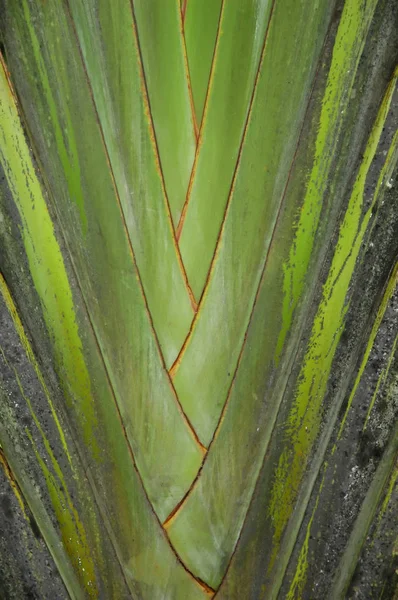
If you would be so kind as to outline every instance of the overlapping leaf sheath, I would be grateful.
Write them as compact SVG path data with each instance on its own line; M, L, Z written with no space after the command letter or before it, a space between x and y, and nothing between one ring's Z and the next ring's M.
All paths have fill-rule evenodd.
M201 123L197 151L182 217L177 229L182 257L192 289L198 300L202 295L220 231L233 182L235 169L257 80L259 66L266 42L269 22L272 16L273 2L269 0L243 4L237 0L222 3L217 35L204 110Z
M396 586L396 530L397 458L397 293L398 219L396 186L398 150L398 6L395 0L247 0L114 0L2 0L0 105L0 470L11 494L18 538L26 534L38 554L30 564L29 577L41 578L44 555L60 576L53 583L32 586L44 594L58 586L61 596L193 600L207 597L265 599L392 597ZM1 564L8 591L10 565L17 564L15 554ZM368 576L372 564L383 565L386 575ZM0 551L5 524L0 518ZM14 589L25 594L25 580Z
M396 415L393 399L387 419L385 434L375 466L385 450L386 454L378 475L372 483L374 471L360 476L358 462L366 460L366 435L356 437L363 427L365 414L371 412L372 392L358 397L352 413L350 430L345 423L344 399L349 411L370 351L374 347L376 332L380 330L380 340L374 349L377 356L380 351L379 343L393 344L397 323L390 318L382 327L382 319L396 284L396 193L390 194L389 182L395 178L397 154L396 113L387 108L392 99L396 108L396 76L391 82L363 155L363 162L352 187L349 201L331 255L324 287L317 293L320 303L315 316L307 326L309 333L304 333L304 346L298 353L285 393L243 530L225 579L217 596L223 598L233 597L244 581L249 585L253 566L262 573L253 586L253 597L301 598L306 596L342 598L346 592L353 572L343 551L358 509L358 495L371 494L371 511L352 536L365 535L378 499L388 492L388 474L394 462L394 448ZM300 544L295 552L295 560L284 581L284 573L299 533ZM332 578L338 558L343 569L342 578ZM363 487L352 488L352 496L346 494L348 482L353 479ZM264 513L263 525L255 531L256 516ZM253 543L253 551L248 557L243 549ZM385 286L387 290L381 299L378 291ZM383 353L386 368L391 360ZM364 352L364 359L356 366L358 358ZM320 562L319 548L326 554ZM305 512L305 524L299 529ZM334 526L330 520L335 510ZM332 506L326 498L333 499ZM328 443L330 450L325 454Z
M287 352L284 357L285 362L280 363L280 342L284 316L282 311L280 322L275 319L281 312L279 296L272 302L277 284L283 277L283 251L270 252L262 278L258 299L250 324L242 357L230 389L226 408L200 477L186 500L167 526L171 539L186 563L204 579L204 572L211 576L213 587L220 581L240 530L260 464L267 445L288 373L285 366L290 359ZM379 139L394 88L394 81L390 87L364 161L353 203L348 209L350 215L356 205L358 223L353 221L343 222L342 227L351 233L345 235L345 246L336 261L327 284L330 288L336 284L341 303L345 301L345 294L335 281L344 265L346 269L354 265L364 233L358 230L360 204L364 197L364 181ZM318 402L323 398L322 388L327 362L332 359L331 344L337 342L336 330L341 331L342 324L338 320L339 309L336 298L331 297L327 315L321 313L315 323L314 339L318 338L322 329L325 350L323 366L319 369L322 353L317 343L312 351L317 358L300 391L305 406L298 404L295 424L300 424L316 385L320 386ZM342 95L355 77L355 67L347 72L346 63L341 64L337 53L333 56L326 87L326 98L333 98L330 87ZM284 527L286 517L281 515L280 511L297 484L293 479L293 474L298 475L292 467L292 479L281 484L282 489L269 502L275 527ZM348 31L352 35L353 20L349 4L339 24L335 45L343 44ZM396 157L394 144L381 174L373 202L380 202L378 195L388 179ZM260 347L262 339L267 341L267 347L260 356L268 355L268 373L261 361L253 359L252 348ZM318 196L312 195L311 200L314 206L311 210L304 208L306 214L316 218L315 207L318 202L321 211L322 189L318 184ZM337 138L339 123L335 121L327 133ZM286 218L283 213L278 225L284 233L286 242ZM358 62L360 49L356 43L352 48L354 62ZM311 400L315 419L320 418L321 406L315 407L315 401ZM285 279L291 276L292 263L285 262ZM311 421L304 426L314 435L316 431L316 423ZM282 454L280 461L283 473L289 459ZM307 222L304 243L308 243L308 231L313 225ZM251 377L252 393L247 392L248 373ZM365 21L358 15L358 26L366 28ZM283 208L288 216L291 210L288 203ZM285 514L289 516L292 508L286 504ZM309 444L311 433L302 433ZM371 206L362 226L365 230ZM295 197L288 192L285 200L289 201ZM329 116L330 108L327 103L323 106ZM318 136L325 136L325 130L320 128ZM246 450L249 446L254 450L248 455ZM222 538L223 553L218 547ZM302 260L297 263L299 269L303 267ZM231 488L236 489L236 494L230 494ZM269 321L270 309L274 319ZM304 466L303 457L297 459ZM329 334L324 330L329 323ZM192 526L199 521L200 527ZM275 370L276 364L283 368ZM295 238L292 243L298 248Z
M262 271L272 239L273 229L279 212L290 170L324 37L317 34L319 27L326 33L331 11L330 2L321 3L316 10L309 6L288 1L275 7L264 48L254 100L226 214L217 244L216 254L202 302L188 339L173 371L173 381L182 404L204 446L209 444L220 416L236 366L255 298ZM272 86L275 69L283 69L289 82L289 96L282 82L279 88ZM202 350L213 331L217 331L217 338L212 348L212 359L210 363ZM305 23L311 23L310 32L303 43L301 29ZM281 124L276 117L282 107L286 116ZM290 22L296 22L296 28L292 31ZM252 169L257 173L257 177L251 178ZM293 21L286 21L286 11ZM269 121L265 116L272 115Z
M108 163L113 160L113 154L107 154L90 89L85 75L83 63L68 15L60 3L51 2L41 6L15 5L10 12L10 45L16 44L14 56L22 65L25 60L30 64L31 73L38 73L40 84L36 86L36 77L18 79L18 64L14 73L29 101L26 109L28 121L38 146L38 152L49 176L49 188L95 334L123 420L129 442L132 447L149 495L161 518L165 517L189 486L200 464L202 451L180 409L166 372L159 347L138 275L139 261L135 259L118 201L117 181ZM151 275L154 284L160 292L160 281L168 279L173 286L176 280L168 274L156 276L155 270ZM158 296L160 304L169 305L172 301L167 294ZM161 247L167 243L166 234L158 234ZM75 211L70 199L80 202L80 209ZM64 142L65 127L68 132L68 147ZM133 32L130 22L129 33L133 45ZM167 310L163 317L168 322ZM150 260L147 252L144 261ZM57 74L51 80L50 73Z
M149 588L151 597L162 597L166 588L172 597L203 597L204 590L183 568L170 547L148 499L133 458L101 351L66 250L64 259L18 118L13 97L2 66L1 74L0 103L1 164L4 173L1 191L2 245L6 250L2 255L2 270L19 302L19 308L35 340L35 350L43 364L55 369L63 394L63 400L53 378L51 387L47 382L47 373L42 374L4 282L4 296L16 324L18 334L38 379L46 412L33 418L45 451L31 446L35 438L19 426L18 418L3 420L1 443L49 547L58 551L57 564L68 590L78 597L85 595L73 571L95 597L97 590L105 587L105 594L122 598L126 584L132 593L144 594ZM68 434L60 415L64 413L71 424L71 434L75 441L85 470L71 471L90 499L91 507L99 511L98 524L104 522L105 532L101 535L95 528L85 546L92 555L89 560L96 570L94 582L79 552L81 534L71 492L66 489L73 480L53 452L51 442L45 442L50 431L54 427L59 439L53 442L58 454L66 455L66 466L71 451L67 442ZM30 497L31 480L39 481L44 478L50 498L48 502L61 535L65 526L65 548L55 535L35 490ZM109 536L122 571L117 566L104 566L101 553L110 561L114 551L106 549ZM9 394L16 409L22 404L14 389ZM20 392L29 409L33 401L23 387ZM148 561L156 567L156 580L147 572ZM15 369L15 355L8 359L8 369ZM88 515L83 521L83 532L91 523ZM32 461L39 463L32 474ZM54 388L57 405L51 393ZM171 570L175 576L169 581ZM8 411L3 399L2 407Z

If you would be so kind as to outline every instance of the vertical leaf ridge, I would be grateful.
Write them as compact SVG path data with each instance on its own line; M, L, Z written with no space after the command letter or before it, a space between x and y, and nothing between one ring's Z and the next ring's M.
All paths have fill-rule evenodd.
M217 29L216 39L213 54L210 71L210 75L206 94L203 115L199 127L196 150L188 186L186 199L182 209L180 218L176 230L176 238L178 244L179 242L184 224L196 171L197 164L201 146L202 144L202 134L207 112L208 100L214 75L214 71L222 24L222 21L224 12L225 0L222 0Z
M11 488L15 496L23 514L25 519L28 520L28 517L22 492L14 475L0 444L0 463L3 470L7 478L10 483Z
M42 441L45 450L50 460L54 474L52 474L39 453L28 426L25 429L41 469L44 475L65 546L72 563L78 567L79 579L91 598L97 591L97 587L92 556L87 541L86 532L70 495L65 477L48 439L22 383L16 367L9 363L1 343L0 344L0 354L5 365L13 373L21 395L25 402ZM76 471L71 459L69 449L66 444L64 434L43 377L40 371L26 332L19 317L16 306L3 276L0 273L0 293L26 355L34 370L47 401L59 435L63 449L71 467L72 473L76 478ZM6 461L7 471L12 487L26 518L27 514L24 505L23 494L8 462L4 451L0 449L0 463L3 456ZM59 483L55 484L55 475ZM43 536L46 540L46 531ZM76 553L77 549L79 553L77 557Z
M317 436L321 419L320 406L326 387L336 349L343 330L349 302L347 297L349 286L367 231L373 207L378 197L381 186L377 186L370 206L361 219L361 214L366 176L374 157L391 100L395 84L395 78L387 92L368 141L363 160L358 173L345 215L339 229L339 236L319 306L312 327L311 334L294 394L294 399L286 421L286 435L292 446L292 452L286 445L280 456L270 500L269 512L274 524L273 552L268 569L272 568L280 540L287 521L289 509L280 511L280 497L284 497L287 508L297 496L297 489L305 468L306 460ZM332 314L334 330L326 326ZM324 359L322 372L318 369L318 361Z
M181 0L181 11L182 21L184 24L186 12L188 1L189 0Z
M258 66L253 93L250 102L250 106L246 120L244 130L239 149L238 158L235 167L222 222L216 243L203 291L198 304L197 311L193 319L189 330L179 353L169 371L172 378L175 376L182 361L193 334L198 321L201 315L201 309L207 294L212 275L214 271L226 220L234 191L235 183L239 168L243 147L252 112L256 89L262 66L265 54L266 47L266 43L276 0L273 0L260 61ZM245 339L261 285L262 278L266 267L267 260L279 219L279 217L290 179L291 174L299 146L303 130L306 117L312 96L312 92L314 87L320 63L319 61L313 83L312 90L310 94L292 161L289 169L286 183L282 194L276 219L271 237L271 240L257 288L253 305L246 330Z
M184 24L185 8L183 13L179 11L179 22L184 62L185 75L187 83L190 104L191 110L191 116L192 124L196 141L196 145L198 142L199 132L199 128L197 122L194 100L192 90L192 85L189 64L187 53L185 34L184 28Z
M303 593L308 567L307 559L309 538L313 522L318 509L320 500L324 485L325 476L328 468L333 469L333 459L344 430L347 426L347 419L352 403L353 398L358 388L360 380L363 376L375 338L385 314L388 304L391 299L397 284L398 263L393 269L388 279L387 285L376 314L367 342L364 355L360 364L345 411L336 435L336 440L328 451L328 444L332 434L332 429L336 427L337 411L336 409L330 419L331 424L328 428L328 432L322 445L322 449L319 453L319 459L313 469L313 482L308 493L306 503L314 490L317 477L321 479L311 517L307 525L305 538L297 562L297 566L289 590L288 600L294 600L296 592ZM387 368L391 365L396 346L395 340L388 363ZM297 543L301 527L297 527L295 543ZM292 556L294 545L292 544L288 558ZM283 572L285 575L288 565L287 559ZM376 394L379 388L380 378L376 385ZM304 520L304 512L300 518L300 525ZM372 410L374 400L370 405L368 411Z

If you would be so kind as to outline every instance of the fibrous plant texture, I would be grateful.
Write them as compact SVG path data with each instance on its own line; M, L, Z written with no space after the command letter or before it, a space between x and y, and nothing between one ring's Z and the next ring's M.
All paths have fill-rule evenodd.
M0 597L6 600L86 598L154 600L393 599L398 597L398 354L398 185L398 2L394 0L0 0Z

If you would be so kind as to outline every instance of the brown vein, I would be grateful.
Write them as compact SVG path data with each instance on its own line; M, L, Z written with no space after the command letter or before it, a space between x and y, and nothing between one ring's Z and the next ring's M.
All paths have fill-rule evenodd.
M169 538L157 514L154 509L149 497L142 477L137 465L132 447L124 424L123 419L116 396L112 381L104 357L94 324L91 318L86 300L81 287L75 268L73 267L74 273L78 283L86 313L90 324L100 360L103 366L103 368L119 421L122 433L125 440L134 470L136 473L141 487L150 511L158 524L166 541L177 561L186 572L194 579L197 584L207 592L212 588L208 588L207 584L195 576L186 566L171 543ZM124 572L124 568L121 562L121 567ZM110 523L109 527L113 531Z
M134 252L119 194L102 127L96 105L91 85L74 22L70 11L69 0L65 0L71 24L76 40L77 49L78 49L95 113L96 119L102 142L116 198L120 212L124 231L127 239L130 254L134 268L136 273L140 291L143 299L145 308L162 366L173 392L173 396L177 405L179 412L189 431L203 454L205 451L204 447L201 443L190 421L186 415L183 409L169 375L168 372L155 328L140 274Z
M221 240L225 227L226 219L230 208L240 164L242 152L251 118L258 83L266 51L268 37L276 0L272 0L272 4L265 34L261 56L257 70L252 93L249 104L249 108L239 148L238 155L233 174L232 181L229 192L220 229L217 238L211 262L201 297L200 297L196 313L190 327L179 353L169 371L171 378L175 376L198 321L204 301L208 292L209 284L216 265L216 259L220 250ZM184 206L185 212L183 213L184 219L187 208L187 202ZM181 233L181 229L177 229L177 239ZM201 133L198 146L199 148L201 141ZM193 187L191 181L189 186Z
M156 135L152 111L150 103L148 88L144 68L143 57L138 34L138 28L135 13L134 4L134 0L130 0L130 5L132 16L132 23L133 35L139 61L139 66L143 101L148 122L150 136L154 153L156 166L160 179L162 189L163 197L165 203L167 220L178 262L186 289L189 296L193 312L196 313L197 305L194 295L189 283L185 268L177 241L175 232L172 220L170 206L167 193L163 171L161 164L160 154Z
M197 585L207 593L213 596L215 591L199 578L194 575L186 566L171 543L165 530L151 503L135 459L134 453L129 440L120 410L112 382L95 327L91 317L88 304L73 260L73 256L61 225L60 232L71 262L71 268L77 284L93 337L109 388L124 439L125 439L134 470L137 475L150 511L154 516L168 545L180 566L190 575ZM70 10L69 0L65 0L66 11L74 34L93 103L103 144L118 202L120 208L120 201L115 184L112 168L109 159L91 88L85 66L73 19ZM128 584L124 566L117 550L117 544L114 538L111 522L106 517L107 529L120 565L126 585L130 589ZM34 139L28 126L26 119L23 119L37 163L41 165L35 145ZM57 214L58 213L49 184L44 175L44 170L40 167L40 172L49 196ZM129 244L133 262L145 304L146 300L131 244ZM96 486L91 474L92 469L88 468L90 473L85 472L95 492ZM94 493L95 501L101 513L107 513L96 498L100 495ZM157 343L164 370L167 371L155 332L154 337ZM185 419L196 442L197 435L190 425L189 420ZM184 415L183 411L178 399L176 398L180 412ZM153 326L150 313L146 305L148 315L152 328ZM206 450L198 439L199 445L202 451ZM80 460L85 463L79 449ZM125 228L124 216L122 212L122 220ZM174 386L170 380L171 386L175 393ZM22 105L16 100L17 107ZM16 97L12 88L12 94Z
M182 22L185 23L185 19L187 7L188 0L181 0L181 11Z
M176 240L179 241L184 223L187 210L188 207L196 171L199 154L203 141L203 132L208 110L208 101L214 77L216 58L219 44L221 27L224 10L225 0L222 0L218 24L215 44L212 58L209 81L206 93L204 108L199 130L195 155L187 191L187 195L183 206L179 222L176 229Z
M199 134L199 130L197 122L196 114L193 95L192 90L192 82L190 73L189 64L187 53L186 42L182 13L179 11L179 21L182 44L183 55L185 76L187 83L191 112L191 117L195 138L197 145Z
M16 92L12 83L10 73L3 55L2 51L0 49L0 65L2 66L4 73L6 77L9 88L9 91L15 104L17 109L19 104Z
M172 511L163 523L164 527L168 527L180 511L197 485L213 444L219 434L227 410L242 358L254 312L260 293L273 241L278 227L283 205L289 185L295 162L302 138L303 133L306 120L309 110L321 64L322 50L320 54L306 108L301 126L292 160L289 169L286 182L282 194L270 242L264 262L259 282L242 343L237 362L222 410L213 435L207 448L207 452L203 459L197 474L190 487L184 496ZM329 27L325 40L323 48L324 48L329 34L330 29Z
M88 307L83 294L82 295L83 301L94 337L98 352L108 384L116 410L122 433L127 445L128 450L133 466L138 478L150 511L158 524L166 541L177 561L186 572L193 578L196 583L208 593L210 589L213 595L215 591L208 587L206 583L201 580L194 575L183 562L170 540L150 500L142 477L137 465L132 447L125 427L109 372L104 358L94 325L89 314Z

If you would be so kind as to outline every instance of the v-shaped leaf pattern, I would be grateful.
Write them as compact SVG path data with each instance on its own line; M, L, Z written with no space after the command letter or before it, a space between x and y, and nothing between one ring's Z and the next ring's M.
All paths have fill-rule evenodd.
M161 166L173 221L176 226L181 216L195 154L197 129L196 118L191 97L188 66L185 49L185 41L182 32L182 15L177 2L160 0L149 2L133 0L131 4L135 20L137 42L140 48L143 70L150 104L149 108L154 125L154 131L161 160Z
M279 406L278 395L285 388L289 373L277 371L279 326L267 322L270 308L275 316L281 311L271 297L276 278L283 272L282 263L275 269L275 264L284 260L283 253L278 257L274 249L271 261L266 260L262 274L255 308L250 317L249 327L238 360L238 364L228 391L227 402L199 476L190 492L166 525L171 539L186 564L201 577L206 573L206 580L214 587L218 586L225 571L228 554L220 553L220 539L224 549L233 547L238 537L261 463L252 460L247 464L245 448L259 445L257 459L261 462L268 444L273 422L272 416ZM395 79L389 88L366 151L363 170L359 177L358 191L352 196L340 236L344 240L345 228L352 235L336 253L336 265L332 264L325 295L325 306L320 311L319 324L323 318L329 323L338 313L338 294L345 290L341 297L341 318L343 323L345 298L356 257L351 248L359 252L371 210L369 208L361 232L357 230L358 222L351 223L351 219L359 218L359 210L363 197L364 181L374 156L396 84ZM322 134L332 146L342 122L338 120L329 120L333 107L345 105L336 102L335 94L345 94L351 87L361 52L361 45L356 42L364 39L372 14L371 10L356 20L348 9L343 16L336 44L348 44L354 25L358 28L345 61L341 62L335 52L328 82L328 100L321 115ZM266 335L269 345L267 352L270 374L273 367L276 371L274 377L279 377L275 391L268 389L268 411L261 411L264 395L264 366L254 360L249 348L257 343L252 338ZM379 202L382 184L397 161L397 138L393 139L392 145L380 174L372 204ZM324 396L310 387L316 382L317 363L307 378L307 387L299 392L307 399ZM318 180L318 194L312 197L307 193L305 203L313 203L311 214L314 219L322 203L322 188ZM283 195L287 199L286 210L288 216L292 208L289 203L295 200L293 189L290 185ZM330 346L332 339L325 330L323 334L324 353L331 361ZM247 372L254 374L250 381L256 382L252 395L245 389ZM296 464L285 489L295 490L294 476L300 467ZM309 350L315 355L322 351L315 345L321 329L320 324L314 332L314 349ZM278 524L282 512L276 499L274 509L274 522ZM307 424L307 439L315 434L316 426ZM340 281L338 274L342 264L347 260L352 266L347 265ZM231 448L231 440L242 440L242 446ZM230 494L231 486L240 491L235 494ZM326 157L323 168L331 168ZM283 215L279 227L285 228ZM302 409L296 420L301 423ZM308 39L311 50L314 42ZM319 166L315 164L314 177ZM286 468L282 456L281 465ZM221 469L224 477L218 477ZM284 497L290 495L285 490ZM325 18L323 26L328 25ZM315 51L320 52L320 46Z
M237 0L223 1L219 18L216 42L206 95L197 149L182 216L177 229L182 257L195 297L199 299L202 295L234 178L234 172L240 152L241 144L246 132L246 123L256 85L260 60L264 47L274 0L263 0L243 4ZM231 151L225 152L226 146Z
M177 48L170 47L170 37L155 28L158 23L153 17L146 26L147 10L136 10L143 23L141 29L148 35L159 37L166 47L160 47L157 51L177 66L172 70L177 82L158 80L155 60L142 54L137 26L139 22L135 14L135 5L128 0L109 6L107 2L71 2L70 7L82 56L104 140L127 231L166 365L170 365L177 353L196 309L196 304L188 284L175 240L169 203L158 152L164 145L170 146L164 131L176 138L176 146L186 162L185 171L189 170L193 135L188 94L178 111L179 120L175 129L164 124L172 121L168 110L162 112L155 101L158 134L154 132L151 109L153 103L148 96L148 89L156 89L163 105L170 107L165 89L180 88L179 81L185 77L181 43ZM176 184L187 179L177 166L185 163L169 153L167 157L166 185L176 198ZM177 40L179 37L177 12L170 15L174 21ZM146 77L144 71L145 62L150 64L150 72L154 82ZM123 65L121 73L116 65ZM185 131L192 133L187 138ZM122 104L119 98L126 98ZM150 24L153 30L147 31Z
M17 113L15 101L2 63L0 67L0 164L9 188L1 188L1 216L8 219L12 215L13 229L1 228L2 269L10 263L6 273L18 293L19 307L28 323L33 326L36 348L32 347L5 281L0 276L0 303L2 326L2 360L16 365L15 374L20 390L19 396L13 396L12 407L20 413L28 408L47 452L43 455L37 442L34 455L42 466L41 478L50 483L49 494L53 494L53 480L46 463L54 458L69 467L76 457L69 444L71 431L64 429L64 412L72 424L80 454L84 458L82 482L88 476L101 516L132 594L141 593L151 582L148 573L146 556L156 568L160 588L151 595L161 599L165 586L174 597L205 598L208 592L187 571L171 548L150 503L127 438L112 386L98 342L95 329L81 297L76 279L64 263L63 256ZM29 473L29 478L23 477L24 490L39 523L46 517L41 507L43 496L38 496L39 479L30 454L24 455L22 448L31 447L34 437L24 423L24 428L8 411L2 420L0 431L2 447L12 454L16 472ZM55 492L58 501L50 502L59 516L59 525L64 532L67 547L74 543L71 534L76 527L76 514L70 522L70 507L62 507L62 496L68 493L62 474L68 479L65 467L56 475L61 489ZM45 347L50 342L53 362L62 386L61 402L57 404L50 392L60 395L52 379L48 382L46 370L40 371L40 363L47 365ZM96 581L87 581L86 562L90 556L73 556L72 560L78 560L83 581L91 591L90 597L96 597ZM56 557L64 551L61 541L47 528L44 534ZM61 443L55 458L44 434L49 431L60 437ZM98 529L94 529L90 550L98 557L95 549L103 538ZM105 585L117 593L117 587L112 585L112 577L118 578L117 572L112 566L112 576ZM25 265L34 287L20 277ZM45 400L40 412L32 409L44 394ZM61 575L68 571L68 560L61 562ZM19 352L24 355L15 362L9 354ZM34 391L33 396L22 386L27 381ZM65 573L68 589L75 582ZM59 418L60 404L64 409ZM170 571L175 575L170 582Z
M49 184L57 212L96 334L123 417L128 436L147 487L148 493L161 517L165 517L189 486L201 462L203 450L182 412L167 373L152 322L139 270L140 263L132 247L120 204L116 177L113 173L111 155L107 153L107 139L103 138L77 43L73 44L72 24L63 3L56 1L31 8L26 1L14 8L15 34L27 41L20 47L25 53L21 60L31 64L32 73L38 73L40 85L35 86L35 77L25 83L36 101L25 110L38 145L39 160L52 172ZM71 199L78 200L90 226L83 227L81 214L71 208ZM69 129L69 138L74 131L75 147L64 147L63 128ZM68 100L72 93L69 85L78 80L81 94L74 94L72 104ZM170 427L180 442L163 437L160 432ZM67 187L66 172L73 172L73 189ZM142 372L140 356L148 356L146 372ZM127 33L134 42L130 15ZM166 232L158 239L164 248L167 243ZM147 131L146 116L142 124L136 114L137 123ZM48 77L55 67L57 75L56 79ZM57 14L57 29L51 26ZM129 190L127 183L123 180L124 192ZM44 125L37 131L37 124L42 121ZM94 303L88 301L88 297L97 299ZM152 153L152 146L148 143L148 152ZM145 254L144 263L151 259ZM56 90L64 90L61 97ZM143 240L138 249L142 253ZM159 461L164 463L159 472ZM163 267L155 267L158 273Z
M77 295L82 298L85 334L95 355L97 384L105 381L104 401L123 432L123 464L126 470L127 513L137 504L155 541L130 561L142 576L141 563L165 555L162 574L172 563L191 598L212 596L221 584L236 551L288 384L305 317L304 299L315 294L317 278L305 289L307 269L319 275L325 255L315 241L323 210L330 236L337 227L342 198L332 207L325 196L333 176L333 159L359 63L377 0L346 0L337 28L333 29L336 1L258 0L48 0L44 3L22 0L9 6L6 42L11 53L12 72L28 129L66 250ZM285 513L277 511L278 486L291 485L292 495L302 472L280 453L279 479L269 500L274 526L272 564L286 527ZM366 227L350 259L350 267L339 284L339 315L343 327L344 305ZM29 208L13 192L21 220L27 224ZM376 137L391 100L391 85L378 118ZM325 39L334 44L330 63L322 63ZM316 142L310 152L302 140L309 129ZM28 230L44 262L37 230ZM335 277L325 304L333 301ZM315 95L321 100L319 112L312 107ZM368 170L376 149L370 143ZM261 360L252 352L263 345ZM38 292L46 309L44 290ZM30 76L19 65L28 65ZM72 367L83 368L80 359Z

